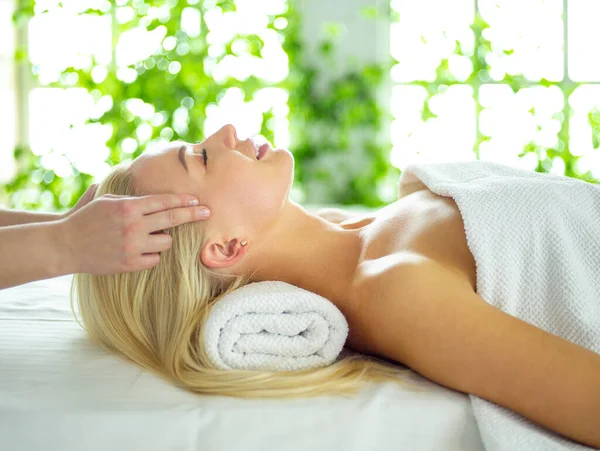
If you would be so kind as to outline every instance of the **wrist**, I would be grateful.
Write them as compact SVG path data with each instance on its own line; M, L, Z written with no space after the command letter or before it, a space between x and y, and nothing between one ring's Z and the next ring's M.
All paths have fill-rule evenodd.
M75 258L77 256L69 239L69 233L68 231L69 225L66 219L68 215L62 215L61 219L48 224L48 231L49 235L48 240L52 247L52 253L55 257L53 266L56 276L68 274L73 274L79 271L79 267Z

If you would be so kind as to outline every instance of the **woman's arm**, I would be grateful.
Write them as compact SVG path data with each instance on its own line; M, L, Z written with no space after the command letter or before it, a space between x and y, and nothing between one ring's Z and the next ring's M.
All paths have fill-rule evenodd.
M600 355L512 316L486 302L474 292L468 283L446 268L429 260L423 260L387 273L364 308L358 307L360 321L364 321L365 342L373 352L403 363L431 380L453 389L478 396L517 412L536 423L589 446L600 447Z
M0 209L0 227L4 227L22 224L26 224L44 222L53 221L61 219L64 215L56 213L42 213L10 210Z

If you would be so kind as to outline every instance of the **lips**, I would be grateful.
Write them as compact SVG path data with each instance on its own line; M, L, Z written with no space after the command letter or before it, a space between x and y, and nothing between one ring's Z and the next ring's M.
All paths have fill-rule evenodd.
M265 143L259 147L258 152L258 160L260 160L263 158L265 154L271 150L271 147L269 143Z

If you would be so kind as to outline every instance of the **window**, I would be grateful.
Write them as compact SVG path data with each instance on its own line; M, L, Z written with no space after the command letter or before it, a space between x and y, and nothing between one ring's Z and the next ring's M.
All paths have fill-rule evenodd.
M32 70L39 78L28 94L29 120L28 143L35 155L43 155L41 164L59 177L70 177L73 169L101 178L111 169L106 161L111 151L107 143L113 133L111 125L85 122L100 117L113 106L113 97L109 94L73 86L78 82L77 74L63 72L68 68L91 70L92 82L101 83L106 79L109 68L116 68L118 81L124 84L133 83L143 71L157 66L174 75L183 69L179 62L151 56L159 50L173 51L182 56L194 51L186 39L177 40L164 24L147 28L152 19L165 24L173 13L173 1L152 6L142 1L115 0L36 0L34 15L29 22L28 47ZM263 112L270 111L272 115L270 125L275 133L275 145L288 147L287 92L275 85L287 77L287 58L282 49L282 39L277 31L267 27L267 14L274 15L286 9L286 0L256 2L238 1L236 11L225 12L213 1L187 0L180 16L181 32L191 39L200 36L201 10L208 29L209 58L204 61L205 72L218 82L228 75L242 81L253 75L273 85L257 92L249 102L240 89L228 88L217 103L206 105L205 135L211 134L227 122L235 123L240 136L252 136L259 133ZM140 98L129 98L123 103L124 115L140 121L133 135L120 138L117 143L120 152L130 153L155 142L172 140L174 129L181 135L186 132L190 120L189 113L196 99L187 96L172 114L173 123L166 124L166 114ZM257 33L264 43L260 57L250 54L246 39L236 39L236 35ZM221 57L229 44L236 55ZM283 29L287 24L277 20L274 28ZM153 129L159 129L160 138L152 139Z
M380 63L391 53L391 100L382 96L381 103L390 102L391 164L401 169L411 163L482 159L519 167L600 180L600 59L595 58L595 18L600 17L600 2L585 0L418 0L347 0L328 4L303 5L304 31L316 35L324 20L345 21L353 31L340 45L342 53L366 59L373 54ZM43 169L35 176L41 180L46 169L63 178L72 174L71 162L77 170L101 178L109 168L105 161L111 151L107 142L114 132L108 124L86 124L87 118L98 118L114 104L112 96L75 87L78 75L62 73L66 67L90 69L93 82L103 82L110 67L116 69L119 83L132 83L141 71L133 67L143 61L147 68L163 65L173 75L182 69L179 62L150 57L158 48L184 55L195 50L177 40L162 26L146 29L148 19L167 20L172 12L168 2L154 7L141 0L37 0L27 33L18 35L27 42L33 72L40 80L20 79L16 88L11 58L14 48L14 29L10 24L13 1L0 0L0 111L3 129L0 135L0 177L11 169L10 155L17 137L30 145L34 153L42 156ZM187 0L181 14L181 31L189 37L200 36L202 23L206 23L208 52L203 68L217 82L229 74L242 81L253 75L271 84L248 99L243 90L231 86L206 108L205 134L211 133L225 122L233 122L242 136L259 133L263 113L269 112L269 128L275 132L275 146L289 147L288 92L276 85L287 78L288 62L279 32L288 26L284 18L275 19L274 27L266 28L265 14L276 15L287 9L287 0L236 0L237 12L225 11L212 0ZM186 96L168 124L165 114L143 100L132 98L123 103L123 115L141 120L136 129L113 144L119 151L131 154L152 142L153 130L160 129L160 140L168 140L187 129L195 99ZM389 28L352 25L360 8L378 8L389 5L394 16ZM252 43L236 35L256 33L265 44L258 57L250 49ZM391 200L395 195L396 180L389 182ZM20 112L21 123L15 122L15 105ZM234 54L223 58L227 46Z
M483 159L531 170L540 165L544 171L564 175L584 174L589 171L600 180L600 153L598 149L600 134L600 59L596 58L597 19L600 15L600 2L585 0L530 0L517 2L504 0L419 0L392 0L391 6L397 17L391 28L391 53L397 63L390 72L393 80L392 105L393 123L391 127L393 144L392 163L401 169L410 163Z

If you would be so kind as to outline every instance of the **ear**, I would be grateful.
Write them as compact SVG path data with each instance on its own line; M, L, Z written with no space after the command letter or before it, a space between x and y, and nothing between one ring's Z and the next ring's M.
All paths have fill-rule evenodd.
M235 239L223 242L210 241L202 248L200 256L201 260L204 265L210 268L224 268L232 266L238 263L246 253L248 246L242 246L239 240Z

